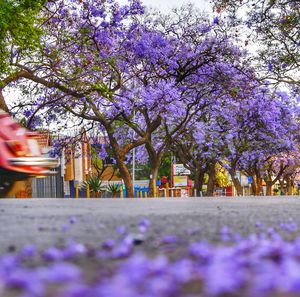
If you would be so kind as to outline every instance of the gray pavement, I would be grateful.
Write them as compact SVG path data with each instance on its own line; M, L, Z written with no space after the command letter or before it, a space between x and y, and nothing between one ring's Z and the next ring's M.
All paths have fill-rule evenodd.
M77 241L97 247L107 238L117 238L116 227L125 226L130 233L138 233L137 224L141 219L146 218L150 220L152 224L145 242L147 248L151 249L163 235L177 235L184 241L208 240L213 241L219 241L219 229L225 224L243 236L255 230L255 223L259 221L266 227L277 226L279 222L285 222L291 217L300 225L300 196L289 197L283 196L279 197L250 197L222 198L218 197L206 198L196 198L116 199L0 199L0 254L9 250L20 249L23 245L36 244L40 249L52 245L60 246L64 244L65 239L72 238Z

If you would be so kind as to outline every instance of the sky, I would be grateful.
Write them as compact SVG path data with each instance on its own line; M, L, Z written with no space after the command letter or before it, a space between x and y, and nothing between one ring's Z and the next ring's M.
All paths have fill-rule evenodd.
M201 10L208 11L210 11L211 6L212 6L209 0L160 0L142 0L143 3L147 6L156 8L162 11L166 11L171 9L173 7L180 6L187 3L194 3L196 7L197 7ZM124 0L119 0L120 3L125 3L128 1Z

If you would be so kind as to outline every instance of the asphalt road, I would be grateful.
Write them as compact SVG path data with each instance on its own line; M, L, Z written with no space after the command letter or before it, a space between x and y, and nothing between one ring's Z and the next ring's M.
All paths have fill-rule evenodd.
M151 227L145 239L146 246L151 249L160 238L166 235L177 235L184 241L206 239L212 241L218 241L220 237L220 229L225 225L242 235L246 235L254 231L256 222L261 222L266 228L275 226L292 218L300 225L300 196L286 197L275 197L208 198L128 199L0 199L0 253L4 253L8 250L19 250L23 245L36 244L40 249L52 245L62 246L67 238L71 238L79 242L99 247L105 239L117 237L116 227L125 226L130 234L139 234L137 223L145 217L151 221Z

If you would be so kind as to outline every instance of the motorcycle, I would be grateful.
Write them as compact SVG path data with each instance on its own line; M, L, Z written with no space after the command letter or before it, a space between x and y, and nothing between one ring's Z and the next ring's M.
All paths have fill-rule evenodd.
M59 160L42 155L40 148L36 139L37 134L26 129L16 122L4 111L0 110L0 197L2 198L7 196L13 188L15 183L22 180L25 180L31 177L41 177L56 174L55 170L59 165Z

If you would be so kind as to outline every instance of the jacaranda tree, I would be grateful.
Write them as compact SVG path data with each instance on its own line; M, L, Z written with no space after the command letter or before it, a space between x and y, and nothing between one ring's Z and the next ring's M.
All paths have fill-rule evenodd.
M299 80L300 53L299 49L300 31L300 6L299 1L289 0L277 0L273 1L265 0L258 1L254 0L243 1L227 0L213 0L216 13L220 16L226 15L233 28L239 30L239 34L244 34L247 36L246 41L246 45L252 41L258 55L256 55L257 61L257 65L260 75L271 80L276 83L287 83L299 88L300 81Z
M25 115L29 118L27 124L32 126L38 116L43 117L50 121L57 122L72 116L81 125L92 125L105 137L125 185L129 197L133 197L133 186L127 163L131 150L144 144L149 157L153 179L157 177L157 171L164 153L190 129L199 122L198 132L202 121L206 115L207 139L217 140L217 133L221 133L220 140L215 146L218 152L217 158L210 145L206 144L208 152L212 154L211 163L224 161L229 166L233 182L237 181L235 171L241 169L244 156L262 139L261 133L270 137L270 133L282 131L276 103L272 103L272 95L267 105L259 88L258 77L248 63L246 54L233 43L217 20L212 21L187 13L184 9L175 11L177 15L165 22L155 19L143 17L144 8L138 0L131 0L128 5L121 5L115 0L91 1L67 0L49 1L40 16L44 21L41 28L43 33L40 39L40 46L29 51L20 49L10 53L10 73L0 81L2 87L15 83L21 84L26 81L40 92L30 103ZM231 149L235 145L240 146L244 137L246 145L237 149ZM271 113L277 116L278 124L274 124ZM199 143L199 134L193 134L193 138ZM253 133L252 139L247 133ZM273 150L277 153L284 150ZM203 147L199 146L201 154ZM223 130L218 131L220 125ZM150 192L152 184L150 180Z

